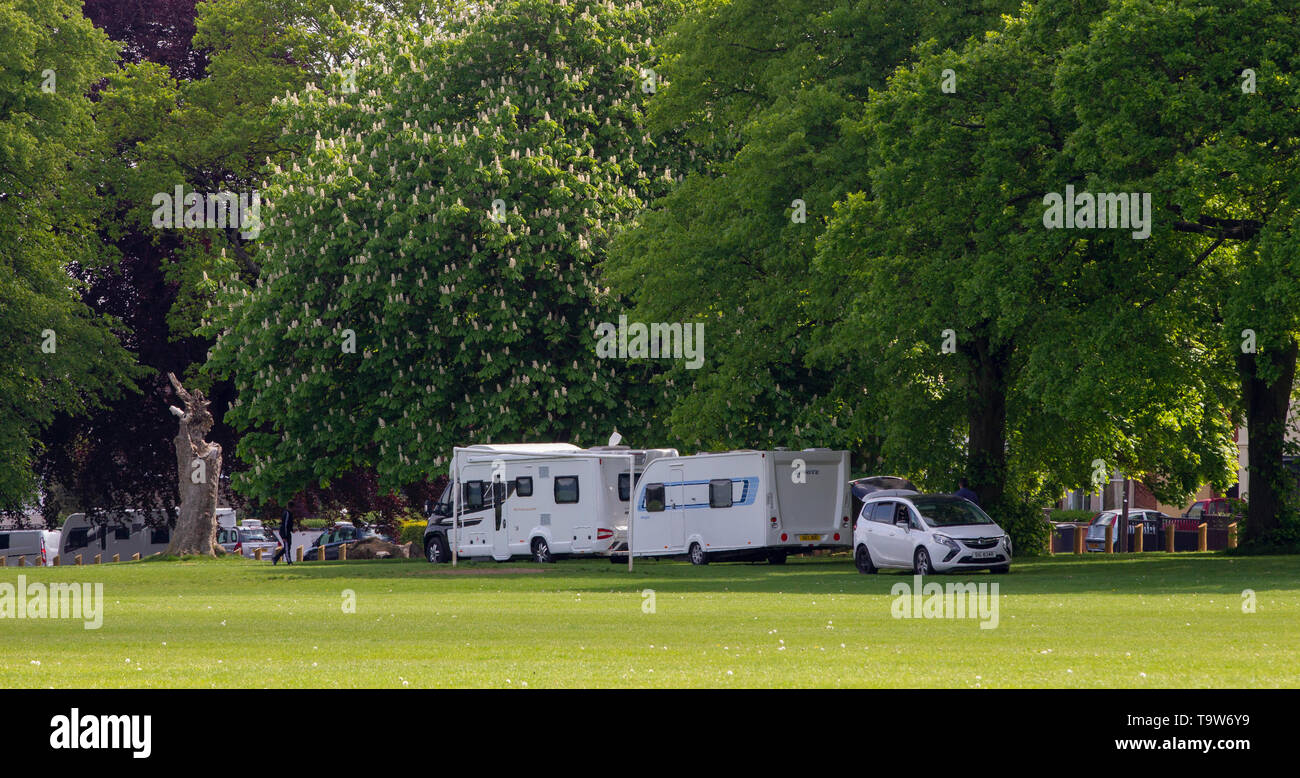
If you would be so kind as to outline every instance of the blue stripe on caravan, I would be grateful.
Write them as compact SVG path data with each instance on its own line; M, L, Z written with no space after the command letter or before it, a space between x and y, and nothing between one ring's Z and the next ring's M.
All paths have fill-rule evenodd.
M752 505L755 501L759 479L754 477L729 478L734 483L738 482L743 484L741 499L733 502L732 507ZM674 509L710 508L708 502L684 504L679 506L674 503L667 503L668 494L666 489L677 486L702 485L710 484L710 480L696 480L692 481L672 482L664 482L666 503L665 510ZM645 511L645 488L643 482L636 510Z

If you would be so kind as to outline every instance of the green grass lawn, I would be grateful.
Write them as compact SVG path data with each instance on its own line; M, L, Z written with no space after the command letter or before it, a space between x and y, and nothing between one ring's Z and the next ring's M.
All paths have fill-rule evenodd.
M932 581L1000 583L999 625L982 630L977 619L894 619L890 588L912 578L902 574L859 575L847 556L793 559L786 566L639 561L635 573L605 561L562 561L553 565L472 563L455 572L418 560L300 564L290 568L243 560L161 561L96 566L0 570L0 580L103 582L105 603L102 628L87 631L79 620L0 619L0 687L859 687L1300 687L1300 558L1147 553L1141 557L1062 557L1020 561L1011 575L934 576ZM1255 591L1256 613L1242 613L1245 589ZM643 613L643 590L654 589L655 613ZM355 613L343 612L345 589L355 593Z

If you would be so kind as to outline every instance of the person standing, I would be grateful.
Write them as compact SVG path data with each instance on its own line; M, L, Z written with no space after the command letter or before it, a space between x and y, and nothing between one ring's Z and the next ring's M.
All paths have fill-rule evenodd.
M280 535L282 539L282 545L276 552L273 557L273 565L277 563L282 555L285 559L287 564L292 564L291 547L293 522L291 510L287 507L283 510L280 528Z
M964 498L979 506L979 499L977 493L970 488L968 480L964 477L959 480L959 488L956 493L957 496Z

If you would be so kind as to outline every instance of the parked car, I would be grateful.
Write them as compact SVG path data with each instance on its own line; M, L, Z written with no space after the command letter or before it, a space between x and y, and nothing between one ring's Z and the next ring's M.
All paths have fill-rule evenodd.
M1008 534L977 505L953 494L923 494L910 490L882 490L868 496L857 519L854 534L854 561L860 572L869 574L883 568L910 569L917 575L958 570L986 569L994 573L1009 573L1012 554L1012 542Z
M339 556L339 547L369 537L376 536L388 542L395 542L393 538L378 532L372 527L366 526L358 527L350 523L340 522L320 535L310 546L304 549L304 560L318 560L322 544L325 550L324 560L337 560Z
M258 523L254 525L247 522L240 527L219 527L217 531L217 541L227 552L240 554L249 558L255 558L257 549L262 549L264 558L268 558L283 545L278 537Z
M4 558L6 565L13 566L17 565L21 556L24 565L39 566L47 566L53 564L53 556L58 552L60 536L58 531L32 529L28 530L0 530L0 557Z
M1199 520L1208 515L1242 517L1246 515L1246 503L1240 499L1227 497L1219 497L1200 500L1193 503L1183 514L1182 518Z
M1129 536L1134 535L1136 524L1141 523L1143 527L1144 543L1144 550L1159 550L1163 548L1163 531L1171 523L1177 531L1195 531L1200 523L1198 519L1170 516L1154 509L1129 509ZM1105 550L1106 526L1113 526L1112 539L1117 550L1120 546L1118 526L1121 510L1112 509L1098 513L1091 522L1086 532L1085 539L1086 550L1092 552L1100 552ZM1130 536L1129 549L1134 546Z

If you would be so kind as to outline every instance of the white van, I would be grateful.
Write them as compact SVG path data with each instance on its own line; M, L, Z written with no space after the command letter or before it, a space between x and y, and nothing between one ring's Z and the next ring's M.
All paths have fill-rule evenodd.
M96 554L100 554L103 562L109 562L115 554L124 562L137 552L143 558L165 551L170 541L170 530L167 526L153 527L146 526L144 513L131 509L125 511L110 513L101 523L93 523L82 513L71 514L64 522L61 535L59 553L62 564L71 564L77 554L83 555L83 563L90 563ZM152 517L160 521L165 519L164 512L156 512Z
M674 450L632 450L619 447L585 450L568 443L478 445L453 450L449 485L431 514L425 533L425 557L432 562L450 561L453 543L457 556L503 560L529 554L538 562L550 562L560 555L607 555L621 545L625 548L632 470L638 458L644 462Z
M30 566L48 566L53 564L53 556L58 552L60 532L36 529L0 530L0 555L7 566L15 566L19 564Z
M807 448L802 451L738 451L659 458L649 463L638 479L631 551L636 556L688 555L693 564L705 564L711 560L765 559L774 564L784 563L789 552L804 553L814 549L848 549L852 541L848 507L849 452Z

